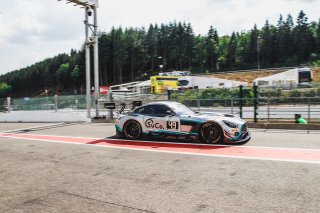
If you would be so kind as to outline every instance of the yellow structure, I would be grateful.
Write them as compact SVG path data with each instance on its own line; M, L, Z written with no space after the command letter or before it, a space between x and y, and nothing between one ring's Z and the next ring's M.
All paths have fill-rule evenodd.
M151 93L154 94L164 94L168 91L166 90L177 90L178 88L178 78L182 76L152 76L150 77L151 83Z

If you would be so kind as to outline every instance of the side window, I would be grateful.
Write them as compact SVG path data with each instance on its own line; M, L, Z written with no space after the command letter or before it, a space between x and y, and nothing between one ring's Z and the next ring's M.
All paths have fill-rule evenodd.
M149 112L148 107L141 107L137 109L133 112L135 113L140 114L148 114L148 110Z
M163 105L152 105L150 106L149 107L149 113L147 114L158 116L166 116L167 112L168 111L170 110L167 106Z

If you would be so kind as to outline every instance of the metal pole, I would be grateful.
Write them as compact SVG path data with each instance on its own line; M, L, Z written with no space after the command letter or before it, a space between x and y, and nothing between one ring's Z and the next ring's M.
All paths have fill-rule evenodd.
M7 97L7 110L9 114L11 110L11 97Z
M241 84L239 87L239 106L240 114L240 118L243 118L243 104L242 100L243 96L243 87Z
M231 114L235 113L234 112L233 108L234 106L234 101L235 100L231 99Z
M171 100L171 90L167 90L168 100Z
M100 116L99 115L99 105L98 101L100 97L100 93L99 78L99 65L98 46L98 35L97 16L97 7L95 7L93 8L94 12L94 51L94 79L95 95L96 113L96 117Z
M260 36L258 36L257 41L257 55L258 67L258 71L260 71Z
M109 89L108 100L111 104L113 102L112 91L111 93ZM109 118L112 119L113 119L113 111L111 108L109 111Z
M270 115L270 99L268 96L267 105L267 119L269 123Z
M310 98L308 98L308 121L310 124L311 115L311 111L310 113L311 109Z
M56 95L54 95L54 109L56 113L58 110L58 96Z
M198 112L200 112L200 100L197 100L197 104Z
M88 17L87 8L85 8L85 47L86 73L86 97L87 113L87 117L90 118L91 118L91 96L90 91L91 87L90 72L90 51L89 36L89 32Z
M254 103L254 122L256 123L258 120L257 116L258 112L258 86L256 85L253 86L254 100L253 99Z

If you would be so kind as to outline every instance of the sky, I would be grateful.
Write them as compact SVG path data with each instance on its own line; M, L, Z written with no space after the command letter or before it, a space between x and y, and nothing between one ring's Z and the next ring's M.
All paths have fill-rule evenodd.
M168 23L174 21L185 21L191 23L196 34L206 35L211 25L217 29L220 36L230 34L234 31L238 32L251 30L255 23L260 29L268 18L271 24L276 24L280 14L285 17L290 13L295 20L300 10L305 12L310 21L318 21L320 17L320 0L314 0L194 0L99 0L98 17L99 31L109 31L112 26L133 27L147 27L152 23ZM79 50L84 41L84 10L72 4L66 4L65 0L60 1L54 0L1 0L0 9L0 75L12 71L29 66L44 59L52 57L60 53L70 53L71 48Z

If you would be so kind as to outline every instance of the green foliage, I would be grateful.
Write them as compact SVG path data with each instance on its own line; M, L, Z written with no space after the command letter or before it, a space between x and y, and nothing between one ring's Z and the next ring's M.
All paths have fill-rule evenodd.
M61 64L56 72L57 84L57 85L62 87L64 88L68 87L68 84L70 84L69 78L70 79L69 67L69 63L65 63L67 64Z
M78 81L80 76L80 70L78 65L76 65L72 71L71 73L71 77L73 81Z
M188 100L202 99L206 100L207 99L221 99L234 98L238 98L239 96L239 88L228 89L222 88L217 89L213 89L209 88L211 89L199 90L190 90L182 92L174 92L171 96L172 99L177 100L180 102L184 102ZM252 94L252 89L248 88L250 89L244 89L244 97L252 98L253 92Z
M301 97L302 95L300 91L296 89L292 90L289 92L289 97Z
M11 86L6 83L0 83L0 98L3 98L8 96L11 90Z
M304 97L316 97L317 95L317 90L316 89L312 89L304 93Z
M221 107L223 106L228 107L232 107L232 100L234 106L239 104L239 88L233 88L231 89L215 89L193 90L181 91L173 92L171 96L171 100L177 101L191 107L197 107L198 102L201 106L214 107ZM259 96L261 103L265 103L266 98L276 98L276 103L278 104L291 102L289 103L306 103L308 97L314 98L315 97L319 97L320 91L320 85L314 85L313 89L296 89L284 91L279 88L277 89L265 89L259 88ZM253 106L253 87L243 87L243 98L242 102L244 106Z
M259 93L260 97L267 97L271 98L275 97L275 98L283 96L283 92L281 88L276 88L278 89L266 89L264 90L260 89Z

